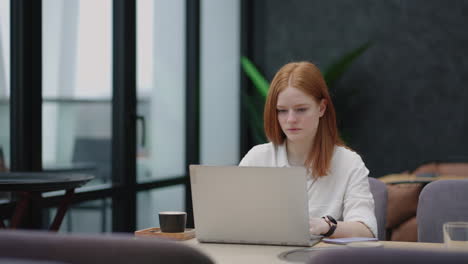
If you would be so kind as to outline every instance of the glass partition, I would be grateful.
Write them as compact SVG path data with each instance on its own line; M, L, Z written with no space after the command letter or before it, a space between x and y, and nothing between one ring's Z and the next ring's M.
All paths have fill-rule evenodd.
M70 207L65 216L58 232L88 233L112 232L112 212L111 214L112 203L111 198L103 199L83 202ZM57 210L55 208L51 209L47 209L46 215L48 224L52 222L52 219L55 215Z
M137 179L139 183L148 180L171 178L183 176L185 172L184 164L185 160L185 0L137 0L137 89L139 122L137 124Z
M111 113L112 93L111 81L112 77L112 0L86 1L43 0L43 166L46 171L64 171L93 173L97 178L85 186L111 182L110 170L111 166L111 141L112 117Z
M10 157L10 0L0 0L0 128L0 172L9 169L10 160L9 155Z
M85 188L95 185L111 185L112 90L112 0L91 1L87 0L42 0L43 30L42 34L43 82L43 119L42 123L43 167L44 171L83 173L93 174L96 178L81 188ZM83 202L72 206L67 212L60 228L61 232L108 232L112 231L111 198ZM56 209L46 209L50 216L54 216Z

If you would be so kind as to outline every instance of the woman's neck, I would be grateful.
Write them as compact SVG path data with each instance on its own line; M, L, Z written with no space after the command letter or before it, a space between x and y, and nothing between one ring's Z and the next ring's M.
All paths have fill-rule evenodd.
M286 140L286 144L287 154L289 165L294 166L304 166L305 162L310 151L311 146L311 142L307 143L299 142L292 142L288 140Z

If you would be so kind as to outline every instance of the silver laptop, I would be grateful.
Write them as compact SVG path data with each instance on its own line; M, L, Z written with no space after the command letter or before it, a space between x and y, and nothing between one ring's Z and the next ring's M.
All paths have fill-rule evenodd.
M302 168L277 168L255 167L227 167L190 165L190 175L196 237L201 242L230 243L263 244L301 246L311 246L320 241L321 236L311 236L309 232L308 201L306 189L306 171Z

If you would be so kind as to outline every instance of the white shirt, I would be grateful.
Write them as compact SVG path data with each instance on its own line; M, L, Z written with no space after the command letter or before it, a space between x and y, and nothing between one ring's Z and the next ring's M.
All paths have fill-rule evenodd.
M374 200L369 187L368 176L369 172L361 158L358 154L344 147L337 146L334 150L328 175L314 179L311 176L307 181L307 187L309 202L309 218L315 218L330 215L339 221L358 221L364 223L372 232L375 238L377 235L377 224L374 209ZM287 151L284 144L276 147L271 143L254 146L241 161L239 166L276 167L290 167L287 156Z

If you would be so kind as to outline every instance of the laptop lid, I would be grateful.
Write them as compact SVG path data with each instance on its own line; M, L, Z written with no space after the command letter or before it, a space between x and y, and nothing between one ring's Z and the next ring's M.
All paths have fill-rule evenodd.
M306 180L307 174L304 168L239 167L235 166L230 167L190 165L190 175L196 237L201 242L232 243L263 244L305 246L311 246L320 240L320 236L311 238L309 231L308 202L306 187Z

